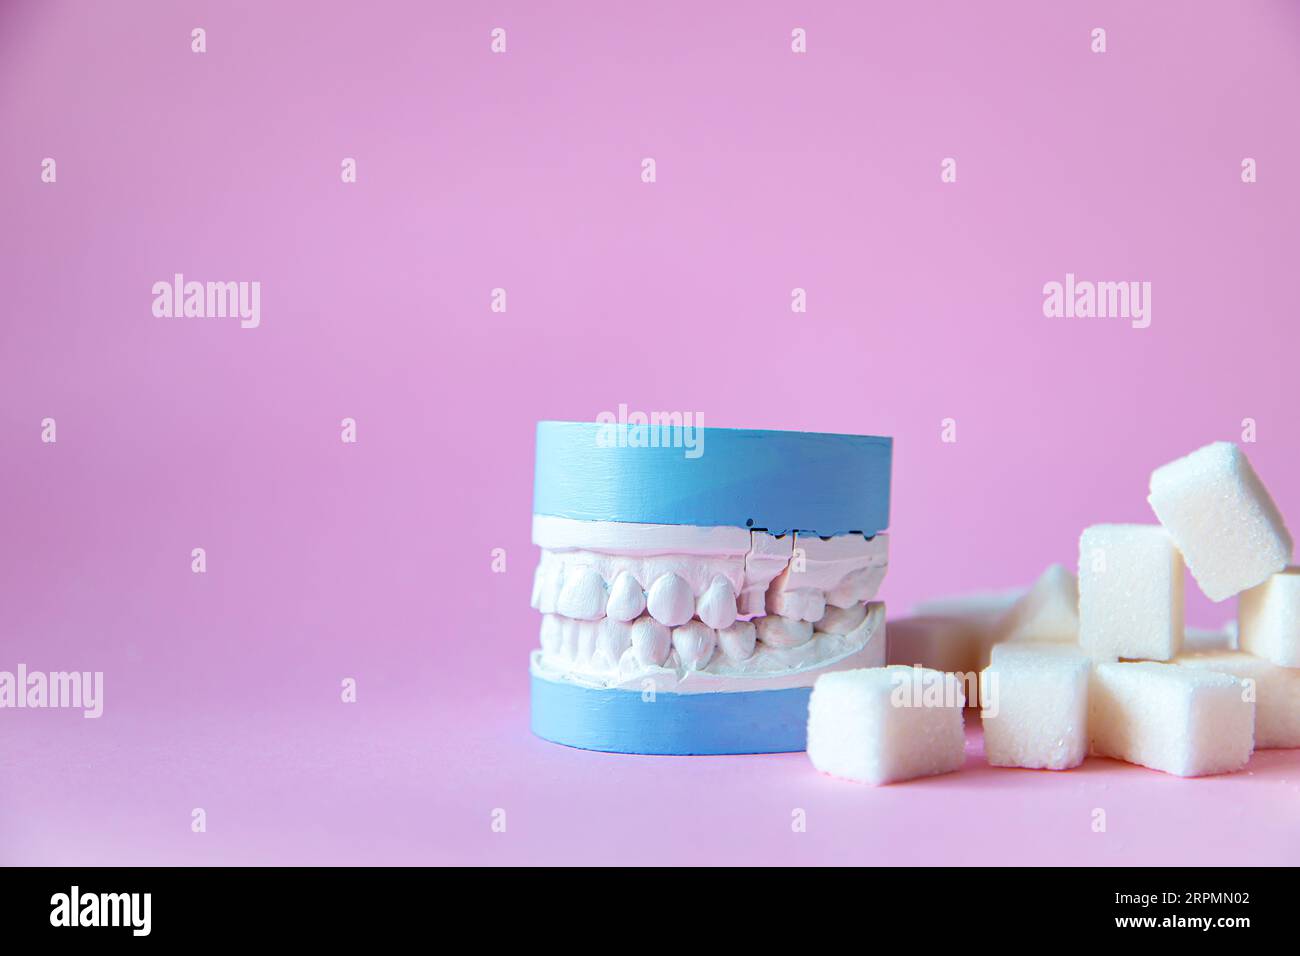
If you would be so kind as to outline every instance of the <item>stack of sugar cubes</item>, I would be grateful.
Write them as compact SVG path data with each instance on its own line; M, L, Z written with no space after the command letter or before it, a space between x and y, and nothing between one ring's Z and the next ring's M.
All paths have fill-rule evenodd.
M988 659L973 689L942 669L903 664L831 674L818 679L809 706L808 753L815 768L831 775L877 784L955 770L964 764L963 705L978 692L987 762L995 766L1065 770L1079 765L1090 752L1186 777L1243 769L1254 749L1300 747L1300 568L1290 567L1293 543L1276 505L1239 447L1220 441L1155 470L1148 495L1159 525L1100 524L1087 528L1080 537L1078 578L1061 566L1050 567L1031 589L993 613L987 600L974 601L964 617L957 601L939 614L945 629L907 635L908 649L922 651L941 668L955 656L930 647L964 628ZM1240 594L1235 640L1233 632L1190 632L1184 625L1184 566L1207 597L1217 602ZM890 631L890 661L899 660ZM977 652L955 655L965 661L979 659Z

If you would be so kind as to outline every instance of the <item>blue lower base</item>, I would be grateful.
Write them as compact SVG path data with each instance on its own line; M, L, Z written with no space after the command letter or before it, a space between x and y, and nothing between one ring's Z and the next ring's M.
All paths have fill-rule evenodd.
M648 700L638 691L589 689L571 684L550 681L532 676L532 731L539 737L576 748L617 753L680 755L709 755L794 752L806 750L806 728L810 688L695 694L658 693Z

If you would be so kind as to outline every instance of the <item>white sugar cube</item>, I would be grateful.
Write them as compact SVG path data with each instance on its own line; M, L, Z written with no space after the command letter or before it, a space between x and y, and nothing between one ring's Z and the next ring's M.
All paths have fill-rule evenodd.
M1004 615L997 627L999 640L1014 641L1040 641L1075 644L1078 640L1078 583L1076 575L1060 564L1053 564L1046 569L1034 584Z
M1255 706L1241 681L1227 674L1169 664L1138 662L1134 663L1101 663L1095 666L1089 693L1089 729L1092 752L1181 776L1196 776L1234 771L1244 767L1252 753Z
M1283 667L1244 651L1225 649L1179 655L1173 662L1181 666L1210 670L1231 675L1241 680L1247 691L1253 691L1255 702L1255 749L1300 747L1300 669Z
M1079 643L1097 661L1121 659L1169 660L1181 650L1184 628L1184 578L1182 561L1168 534L1157 525L1092 525L1081 535L1079 566Z
M1182 653L1188 653L1236 649L1235 621L1223 628L1216 630L1189 627L1185 629Z
M891 664L918 666L961 674L969 678L966 687L968 705L978 705L978 672L989 663L989 650L998 639L998 625L1008 611L1024 594L1023 590L1000 592L981 592L932 599L915 605L913 617L897 619L889 622L888 659Z
M1292 554L1292 539L1276 506L1240 448L1229 442L1216 442L1155 470L1151 476L1149 501L1160 522L1168 530L1200 588L1211 599L1218 602L1257 585L1286 566Z
M1088 695L1091 661L1080 648L1062 644L1016 642L993 646L990 664L980 676L985 752L989 765L1060 770L1080 765L1088 751Z
M1281 573L1273 575L1261 584L1244 592L1240 597L1238 611L1238 634L1241 649L1285 667L1300 667L1300 568L1290 567Z
M963 694L960 682L952 675L922 668L894 666L833 672L817 677L809 703L807 750L813 766L821 772L854 781L881 784L958 770L964 762Z

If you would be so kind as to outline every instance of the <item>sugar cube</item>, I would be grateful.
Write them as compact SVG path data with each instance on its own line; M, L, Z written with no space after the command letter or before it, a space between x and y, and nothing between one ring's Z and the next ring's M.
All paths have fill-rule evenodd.
M1198 585L1209 598L1218 602L1264 582L1271 575L1282 570L1290 560L1293 546L1291 537L1274 502L1239 447L1229 442L1216 442L1155 470L1151 475L1149 502L1162 525L1168 530Z
M895 666L841 671L821 675L815 683L809 702L807 751L814 768L824 773L855 781L878 784L949 772L960 768L964 762L963 695L960 682L952 675L922 668Z
M1300 667L1300 568L1290 567L1284 571L1269 578L1261 584L1244 592L1239 599L1238 616L1239 645L1242 649L1285 667Z
M1185 628L1182 654L1207 651L1230 650L1236 649L1235 622L1218 630L1205 629L1189 627Z
M913 617L889 621L888 657L890 664L917 665L937 670L957 673L969 678L966 689L968 705L978 704L978 672L989 663L989 649L998 639L998 625L1007 612L1024 594L1023 589L1003 592L979 592L928 600L915 605Z
M1089 730L1092 752L1181 776L1196 776L1234 771L1244 767L1252 753L1255 706L1241 681L1224 673L1152 662L1097 663L1089 692Z
M990 665L981 673L980 682L986 760L994 766L1063 770L1080 765L1088 751L1088 694L1091 666L1090 658L1079 648L1062 644L1015 642L993 646Z
M1182 560L1169 535L1160 526L1107 524L1087 527L1080 538L1079 579L1079 642L1095 660L1106 661L1121 658L1167 661L1181 650L1184 628L1184 577Z
M1175 658L1174 663L1181 666L1211 670L1231 675L1243 681L1246 691L1252 692L1255 700L1255 749L1300 747L1300 669L1283 667L1244 651L1225 649L1198 653L1184 653Z
M1075 574L1060 564L1053 564L1046 569L1029 590L1006 612L997 625L998 639L1010 641L1039 641L1075 644L1078 640L1078 582Z

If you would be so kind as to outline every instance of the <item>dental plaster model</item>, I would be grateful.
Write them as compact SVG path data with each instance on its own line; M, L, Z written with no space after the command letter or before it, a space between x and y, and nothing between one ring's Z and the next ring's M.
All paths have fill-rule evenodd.
M542 616L540 649L531 652L533 732L546 739L584 749L647 754L766 753L805 750L809 692L818 674L885 664L885 605L873 601L886 571L891 439L878 437L670 426L540 422L537 431L533 540L542 550L531 601Z

